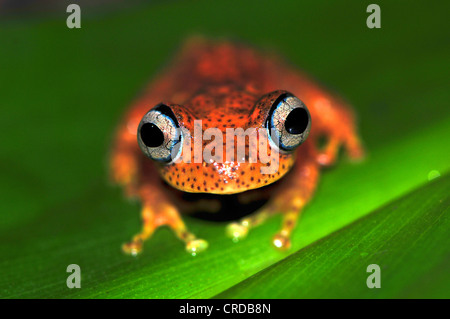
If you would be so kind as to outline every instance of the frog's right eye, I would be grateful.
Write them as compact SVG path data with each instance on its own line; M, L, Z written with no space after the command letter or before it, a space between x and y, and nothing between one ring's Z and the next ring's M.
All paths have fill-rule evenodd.
M268 116L266 126L269 131L270 139L283 151L288 152L292 151L297 147L304 142L308 135L311 127L311 119L310 114L305 104L301 100L289 93L284 93L277 98L273 104Z
M177 120L171 108L163 104L159 104L145 115L140 122L138 129L138 142L141 149L146 156L156 161L169 163L175 160L181 152L182 136Z

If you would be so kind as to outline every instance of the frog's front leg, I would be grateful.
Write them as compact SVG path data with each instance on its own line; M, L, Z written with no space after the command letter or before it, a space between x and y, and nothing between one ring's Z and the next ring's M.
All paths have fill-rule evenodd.
M118 184L124 188L124 192L127 197L132 197L136 196L136 186L138 170L138 160L139 150L136 144L136 135L133 135L126 125L121 125L120 129L118 130L110 158L110 177L113 182Z
M329 166L334 164L338 153L341 146L343 146L351 160L358 160L364 157L364 151L357 133L355 120L352 110L342 102L335 98L330 98L318 97L312 101L311 112L315 115L316 123L316 128L312 132L310 139L316 140L321 136L326 137L326 144L316 156L318 163L324 166Z
M141 232L134 236L132 240L122 246L124 252L132 255L136 255L142 251L144 241L151 237L151 236L158 227L164 226L168 226L174 231L175 235L185 243L185 247L187 252L193 255L205 250L209 244L204 240L198 238L188 230L180 215L179 211L164 191L160 182L156 171L149 172L144 170L142 180L137 188L137 196L142 200L142 208L141 215L143 224Z
M298 218L303 208L313 195L318 180L320 167L314 156L315 152L312 144L308 145L300 146L305 148L299 153L292 171L284 182L282 186L277 189L272 199L260 210L249 216L228 225L226 231L227 235L235 241L245 238L250 229L257 226L273 215L279 213L283 215L281 230L274 236L272 242L275 247L281 249L288 249L290 246L290 240L291 234L295 227Z

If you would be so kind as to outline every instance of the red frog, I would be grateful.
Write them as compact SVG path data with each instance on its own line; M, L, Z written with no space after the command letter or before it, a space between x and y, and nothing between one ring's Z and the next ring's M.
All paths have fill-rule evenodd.
M143 95L132 105L118 129L110 161L113 180L123 186L127 195L138 197L142 203L143 228L130 242L123 245L124 252L135 255L141 252L144 243L159 226L168 225L184 243L187 251L194 255L206 249L209 244L189 231L180 215L201 209L213 212L221 209L220 197L229 200L233 195L243 205L254 200L265 199L266 203L262 207L227 226L226 233L235 241L243 239L251 229L277 213L282 214L282 226L272 239L275 248L286 249L290 247L290 237L301 211L311 198L318 183L320 168L334 164L339 149L342 145L351 159L361 159L363 150L355 128L355 121L351 110L343 101L324 90L306 76L276 56L261 52L243 44L221 40L215 41L195 38L187 42L171 65L150 84ZM223 144L223 152L228 155L244 143L243 158L198 158L208 146L208 139L196 140L198 136L206 133L210 127L226 135L229 128L255 128L260 133L255 141L234 139L214 139ZM271 165L267 161L249 160L251 150L265 142L269 156L276 154L276 169L268 173L263 168ZM197 201L186 201L181 194L195 193ZM319 148L318 140L324 138L326 144Z

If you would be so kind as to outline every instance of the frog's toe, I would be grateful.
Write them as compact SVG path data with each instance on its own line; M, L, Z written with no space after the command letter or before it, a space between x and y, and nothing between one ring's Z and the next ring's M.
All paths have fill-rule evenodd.
M281 232L280 232L273 237L273 241L272 242L274 246L278 249L283 250L288 250L291 246L291 241L289 237L290 236L285 235Z
M335 163L338 151L342 142L339 138L335 136L331 136L327 142L327 143L323 149L316 155L316 162L322 166L331 166Z
M232 242L237 242L243 239L247 236L249 228L249 225L244 222L236 223L238 222L234 222L227 225L226 230L226 235L234 241Z
M143 245L142 241L132 241L122 245L122 251L127 254L129 255L136 256L140 253L141 253Z
M199 253L203 252L204 251L208 248L208 243L206 240L200 239L195 239L188 241L186 244L186 251L193 256L195 256Z
M357 147L355 147L348 150L348 154L351 161L355 163L359 163L363 161L366 157L366 153L363 147L359 146Z
M330 154L324 153L319 153L316 158L316 161L322 166L330 166L334 164L335 159Z

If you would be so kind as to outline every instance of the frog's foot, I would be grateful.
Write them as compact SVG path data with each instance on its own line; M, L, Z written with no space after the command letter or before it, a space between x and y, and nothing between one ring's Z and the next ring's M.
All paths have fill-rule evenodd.
M356 162L361 161L365 158L366 153L358 137L354 135L350 136L345 142L345 147L349 156L351 160Z
M142 212L143 221L144 223L142 231L133 238L131 242L126 243L122 246L122 250L126 253L135 256L139 254L142 250L144 241L148 239L158 227L166 225L172 229L178 238L182 240L185 244L185 248L187 252L194 256L207 249L208 244L205 240L197 238L195 235L188 231L177 210L173 207L169 205L151 205L144 204Z
M247 235L250 229L261 224L270 217L280 212L283 217L281 229L272 239L272 244L277 248L282 250L290 248L291 244L290 238L302 210L313 194L318 179L319 171L319 166L314 159L306 162L298 161L292 173L289 180L286 181L283 188L278 189L273 198L260 210L255 213L236 222L229 224L226 229L227 235L232 238L234 242L244 239Z
M237 242L244 239L248 235L249 229L257 226L264 222L268 218L276 213L276 211L273 206L269 203L258 211L247 217L243 218L237 222L233 222L227 225L226 230L226 235L234 241L232 242Z
M240 220L241 221L230 223L226 228L226 233L234 242L238 242L246 237L250 229L261 224L269 218L279 212L284 212L283 215L282 229L272 238L272 244L277 248L282 250L289 249L291 245L290 236L296 224L301 209L306 202L306 198L302 197L302 193L292 193L289 195L285 195L278 200L276 199L265 207L253 214Z
M330 166L335 163L337 154L339 150L340 144L340 140L336 137L331 137L327 142L327 143L323 149L317 154L316 159L319 164L323 166Z
M272 216L286 208L285 205L280 206L277 210L275 205L270 205L272 206L265 207L261 210L237 222L230 223L226 228L226 233L234 242L238 242L246 237L250 229L261 224L271 216ZM291 201L290 202L291 208L285 213L283 213L282 229L272 238L272 244L277 248L281 250L289 249L291 245L290 236L296 224L300 211L303 206L304 201L299 196Z
M290 239L292 231L294 230L299 216L300 216L301 208L297 208L299 209L289 211L283 215L282 227L280 231L274 236L272 240L272 244L277 248L281 250L288 250L291 246L291 239Z
M348 133L342 138L335 136L331 136L327 142L324 148L317 154L316 159L319 164L323 166L330 166L334 164L341 145L344 146L351 160L357 161L362 159L364 156L364 150L360 142L358 137L352 133Z

